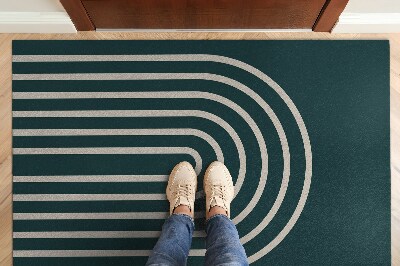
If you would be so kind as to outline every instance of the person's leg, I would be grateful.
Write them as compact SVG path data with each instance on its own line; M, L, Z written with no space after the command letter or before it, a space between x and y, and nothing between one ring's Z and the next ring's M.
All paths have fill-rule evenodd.
M207 220L206 229L207 236L206 241L206 265L212 265L237 266L248 265L247 258L244 248L240 242L238 233L236 228L232 221L224 214L216 214Z
M148 260L146 265L186 265L187 257L188 256L192 240L192 236L194 228L193 218L185 214L173 214L166 220L163 226L161 235L150 256Z
M205 264L208 266L220 265L229 266L237 266L248 265L247 257L244 249L240 241L236 227L230 219L230 204L233 198L234 190L232 179L228 170L222 163L214 162L209 167L206 172L204 179L204 187L206 195L206 231L207 235L206 242L206 253Z
M194 214L194 202L197 183L197 177L194 170L190 164L186 162L182 162L174 168L169 178L166 194L170 204L170 212L171 216L166 220L163 226L161 235L148 259L146 265L186 265L187 259L191 245L194 226L193 218Z

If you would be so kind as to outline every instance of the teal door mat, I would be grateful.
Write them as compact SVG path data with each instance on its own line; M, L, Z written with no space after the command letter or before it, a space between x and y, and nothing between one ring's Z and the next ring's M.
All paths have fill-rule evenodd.
M223 161L231 171L235 184L235 198L232 204L232 217L252 265L390 265L390 218L389 41L13 41L13 256L15 265L143 265L157 240L169 206L165 195L166 181L173 166L184 159L195 167L201 185L205 168L214 160ZM200 184L196 204L196 227L188 265L201 265L204 261L204 200Z

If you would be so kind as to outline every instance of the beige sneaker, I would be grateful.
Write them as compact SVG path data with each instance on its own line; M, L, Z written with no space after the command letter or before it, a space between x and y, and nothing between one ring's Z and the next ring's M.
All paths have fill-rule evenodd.
M232 178L226 166L222 162L214 161L207 169L204 178L204 189L206 196L206 211L208 212L213 206L218 206L226 210L228 218L230 216L230 204L233 199L234 195L234 187L233 183Z
M194 215L194 206L195 194L197 187L197 176L191 164L185 161L176 165L170 174L168 183L166 191L167 198L170 203L170 215L173 213L174 209L180 205L184 205L188 206Z

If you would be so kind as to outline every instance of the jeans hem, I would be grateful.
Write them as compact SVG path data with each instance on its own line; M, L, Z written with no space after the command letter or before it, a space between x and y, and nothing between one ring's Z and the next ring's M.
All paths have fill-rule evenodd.
M186 214L177 213L173 213L173 214L170 215L172 216L174 215L184 217L190 220L194 227L194 219L190 216Z
M227 215L223 214L216 214L212 216L208 219L207 219L205 223L206 223L206 225L213 219L217 217L221 217L222 216L229 220L230 222L231 220Z

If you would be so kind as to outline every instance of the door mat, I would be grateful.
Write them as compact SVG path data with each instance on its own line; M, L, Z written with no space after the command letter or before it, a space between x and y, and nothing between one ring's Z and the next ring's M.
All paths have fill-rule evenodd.
M389 47L389 41L13 41L13 253L15 265L139 265L144 264L160 233L161 227L169 212L165 192L167 178L174 165L183 160L189 161L199 175L199 185L206 167L214 160L225 162L234 177L235 198L232 204L232 217L252 265L309 265L390 264ZM196 227L188 265L201 265L204 260L204 200L200 184L196 204Z

